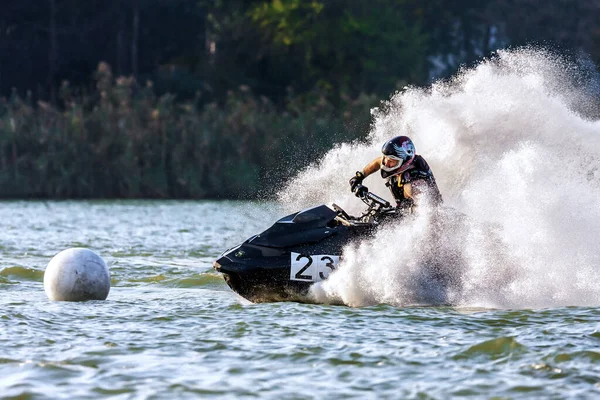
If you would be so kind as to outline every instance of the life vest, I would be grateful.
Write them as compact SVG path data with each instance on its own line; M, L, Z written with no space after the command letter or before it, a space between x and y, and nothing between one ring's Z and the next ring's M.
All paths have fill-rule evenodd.
M442 197L432 172L429 166L423 157L416 155L411 166L405 171L400 174L389 177L387 179L386 185L390 190L397 203L397 207L402 208L408 208L414 205L413 199L404 197L404 185L410 182L421 180L425 182L428 186L430 195L432 196L431 201L436 205L442 204Z

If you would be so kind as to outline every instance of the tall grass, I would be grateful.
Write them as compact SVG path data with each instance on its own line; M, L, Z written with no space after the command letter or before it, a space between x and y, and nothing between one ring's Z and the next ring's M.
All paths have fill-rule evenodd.
M168 94L157 97L150 82L140 88L133 79L124 77L115 78L108 64L101 63L96 72L95 90L88 94L77 93L65 82L60 91L60 108L40 101L34 105L30 95L23 99L15 93L0 100L0 198L251 198L263 195L291 174L319 157L337 142L354 140L365 135L369 122L369 108L376 104L373 96L362 96L358 99L345 99L343 110L337 110L318 93L296 96L291 93L283 106L278 106L266 98L253 95L246 86L229 93L225 102L197 106L197 102L178 102L174 95Z

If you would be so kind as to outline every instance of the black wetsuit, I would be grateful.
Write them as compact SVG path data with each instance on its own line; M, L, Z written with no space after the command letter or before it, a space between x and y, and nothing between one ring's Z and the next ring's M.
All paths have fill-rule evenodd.
M381 169L382 177L387 179L386 185L391 191L399 208L411 208L414 204L413 200L404 196L404 184L418 180L424 180L428 186L433 204L438 205L442 203L442 197L437 185L433 174L429 166L423 157L416 155L412 164L409 169L400 174L389 177L385 171Z

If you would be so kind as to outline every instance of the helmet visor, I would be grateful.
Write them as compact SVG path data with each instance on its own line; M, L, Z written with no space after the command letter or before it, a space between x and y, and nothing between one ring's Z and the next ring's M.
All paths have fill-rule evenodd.
M382 161L381 168L386 171L390 171L400 167L403 163L403 159L400 158L392 155L387 155L383 156Z

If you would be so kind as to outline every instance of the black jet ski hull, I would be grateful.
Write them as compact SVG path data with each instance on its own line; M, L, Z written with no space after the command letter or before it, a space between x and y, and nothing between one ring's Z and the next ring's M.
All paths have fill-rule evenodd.
M223 273L224 279L232 290L252 302L295 301L308 301L307 295L312 284L327 279L328 275L337 267L343 247L352 239L346 232L336 232L322 242L309 246L296 246L291 249L279 249L253 245L248 241L224 253L214 262L214 266L217 271Z
M216 270L222 273L225 280L229 287L235 292L246 299L254 303L267 302L290 301L301 301L306 300L309 288L314 282L295 281L289 280L289 272L290 266L280 266L270 267L256 266L252 269L246 268L242 265L238 264L228 264L221 258L215 262L215 266Z
M310 288L314 283L325 280L338 265L344 247L355 240L362 239L373 231L375 224L355 220L334 204L333 208L323 205L283 217L267 230L247 240L240 245L226 251L214 262L214 268L223 274L225 280L232 290L252 302L295 301L311 301L307 296Z

